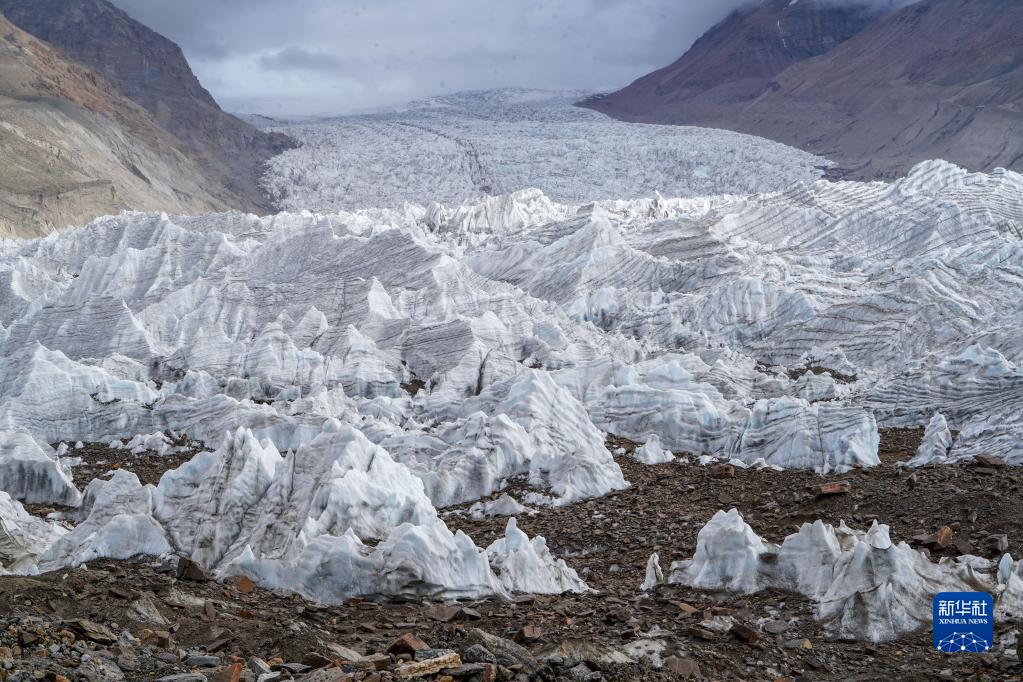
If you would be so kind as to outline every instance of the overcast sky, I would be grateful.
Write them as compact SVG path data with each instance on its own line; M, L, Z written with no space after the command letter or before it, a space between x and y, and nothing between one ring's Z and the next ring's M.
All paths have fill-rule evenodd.
M111 0L139 20L180 44L203 83L227 109L282 115L336 113L393 105L423 96L461 90L510 86L563 89L607 89L622 85L679 57L700 34L746 0L172 0Z

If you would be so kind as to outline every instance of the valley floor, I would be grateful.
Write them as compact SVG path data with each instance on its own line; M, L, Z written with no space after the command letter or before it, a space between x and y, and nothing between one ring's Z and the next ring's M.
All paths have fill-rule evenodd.
M119 563L106 560L34 577L0 576L0 666L14 682L44 671L48 679L176 679L252 679L253 656L275 667L281 678L314 681L397 678L409 655L395 641L412 634L435 649L458 652L462 662L424 679L517 679L534 665L536 679L582 679L596 671L606 680L670 679L759 680L1023 679L1023 670L1013 645L1018 632L1001 626L997 650L979 656L950 656L934 651L927 631L885 645L828 639L814 617L814 605L800 595L770 590L751 595L696 590L675 584L641 592L647 558L655 551L668 561L693 555L698 531L719 508L736 507L759 534L775 542L815 518L861 526L879 517L891 524L893 541L910 541L944 523L954 530L949 548L931 552L935 559L968 550L997 559L990 538L1004 535L1010 551L1023 546L1023 527L1016 506L1023 475L1018 468L962 464L906 470L899 465L914 455L922 434L917 428L882 430L882 465L837 476L701 465L681 460L651 467L622 454L615 458L633 485L608 497L517 517L526 533L550 538L551 549L577 570L594 591L590 593L449 602L394 602L354 599L329 608L295 596L264 590L245 580L209 581L200 572L179 576L173 563L148 557ZM160 461L171 469L175 460L88 445L82 466L115 467L158 478ZM461 528L482 546L503 535L507 518L471 519L465 506L441 511L451 529ZM637 444L610 436L608 449L631 454ZM487 655L472 646L480 643L502 661L491 672L481 663ZM848 481L849 492L822 496L822 484ZM482 639L477 630L523 645ZM420 657L446 655L448 651L430 651ZM36 515L55 510L35 506Z

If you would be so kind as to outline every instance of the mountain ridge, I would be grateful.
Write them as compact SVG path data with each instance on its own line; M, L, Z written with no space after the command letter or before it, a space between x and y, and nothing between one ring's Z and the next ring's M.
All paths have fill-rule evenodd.
M262 131L223 110L197 79L178 45L132 18L125 12L105 0L0 0L0 10L12 24L63 52L67 57L100 73L123 95L146 109L157 123L180 141L182 150L202 168L206 176L225 187L232 208L256 212L268 212L274 207L260 184L264 164L269 158L295 145L287 136Z
M622 90L589 102L585 105L614 116L638 122L700 123L710 120L737 104L751 101L768 89L775 77L793 64L825 53L864 29L894 7L891 1L880 3L863 1L840 5L813 0L771 0L737 9L707 31L675 62L638 79Z
M705 125L758 135L826 156L839 164L831 175L855 179L884 179L904 175L916 162L939 157L973 170L989 171L999 166L1023 170L1023 42L1013 27L1023 25L1023 3L1000 0L924 0L885 14L834 47L818 55L794 63L779 71L762 91L747 100L722 103L678 88L651 98L648 80L640 79L621 91L582 104L617 118L639 122Z
M234 197L202 182L203 171L179 149L179 142L162 128L138 105L118 93L101 75L84 66L67 60L61 52L14 26L0 14L0 158L5 159L0 170L0 236L33 236L127 209L191 212L228 209Z

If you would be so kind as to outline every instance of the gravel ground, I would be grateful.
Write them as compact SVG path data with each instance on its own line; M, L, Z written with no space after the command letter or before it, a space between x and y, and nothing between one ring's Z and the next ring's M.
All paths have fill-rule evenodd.
M813 605L801 597L771 590L746 597L666 585L647 595L639 592L648 556L657 550L663 565L692 556L698 531L718 509L736 507L763 538L778 542L803 522L819 518L863 528L875 519L890 525L896 542L949 525L954 534L949 556L965 550L994 557L992 537L1004 536L1011 552L1023 546L1023 531L1016 503L1023 479L1016 468L958 465L905 471L898 464L911 456L921 436L920 430L883 430L881 466L837 476L707 467L684 461L650 467L617 455L632 487L605 498L518 517L519 526L530 535L540 534L596 591L588 594L455 603L383 603L357 599L336 607L323 607L294 596L263 591L248 584L177 579L172 561L97 562L84 569L32 577L0 576L0 668L9 670L44 671L44 679L100 679L89 666L114 664L127 680L150 680L173 674L201 674L203 679L248 679L249 656L275 664L282 680L303 675L279 666L335 659L337 644L364 655L386 652L398 636L412 633L434 648L448 648L462 656L464 667L430 675L427 679L487 679L470 662L469 646L482 640L476 629L521 643L539 666L531 678L637 680L701 678L711 680L762 680L1023 679L1018 659L997 649L993 653L949 656L932 650L929 631L886 645L828 640L813 618ZM160 462L90 445L82 453L92 470L138 467L148 481L159 477ZM465 530L482 547L503 534L506 518L472 520L463 508L444 510L449 526ZM379 672L335 665L336 679L392 679L405 661L393 652ZM93 642L83 635L81 619L103 625L116 634L126 629L137 641ZM505 660L490 672L498 679L529 679L530 666ZM820 484L848 481L849 493L821 497ZM77 636L77 646L89 649L84 656L61 639L61 631ZM611 436L609 448L631 451L636 444ZM149 603L159 612L159 622L144 618ZM639 656L639 649L660 649L653 659ZM39 640L21 641L24 632L40 632ZM206 655L211 668L195 666ZM623 652L640 662L624 662ZM165 469L180 463L167 459Z

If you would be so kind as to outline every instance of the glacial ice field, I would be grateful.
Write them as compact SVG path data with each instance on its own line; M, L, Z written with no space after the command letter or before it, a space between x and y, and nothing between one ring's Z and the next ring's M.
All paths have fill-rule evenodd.
M441 96L416 102L398 111L295 123L279 128L304 144L271 160L266 187L286 210L324 212L367 208L401 208L406 202L455 204L529 188L539 188L554 201L573 204L602 200L650 197L656 192L672 197L754 193L781 190L801 180L819 178L828 161L772 141L728 131L691 127L629 124L616 121L596 112L571 106L587 94L508 89Z
M681 145L655 173L660 179L684 154L707 159L713 171L679 171L677 196L561 202L534 188L452 204L397 202L401 175L370 193L373 173L358 178L358 195L383 207L352 209L308 178L330 178L317 167L294 183L288 202L321 199L323 212L179 217L129 213L31 241L0 241L0 571L27 573L140 554L187 556L218 576L241 575L330 604L357 594L444 598L587 590L583 580L539 538L528 538L510 517L505 537L485 548L446 525L439 509L486 498L521 479L533 492L476 504L469 513L511 515L605 495L630 485L604 444L607 432L644 443L636 458L654 464L681 453L748 466L835 472L878 464L878 426L928 426L914 465L970 459L983 452L1023 464L1023 296L1023 176L1008 171L972 174L939 160L923 164L891 184L820 181L811 158L771 144L718 157L729 136L683 128ZM1006 613L1023 611L1023 564L938 564L888 539L887 530L808 527L779 548L765 544L738 517L723 513L710 522L693 559L669 570L667 581L743 591L782 586L821 601L821 617L838 635L888 639L912 630L931 588L990 583ZM125 470L91 482L75 478L75 451L82 441L170 453L182 434L210 448L149 486ZM597 196L608 188L552 173L547 187L558 196ZM332 124L310 124L309 142L322 133L328 159L353 135ZM526 183L538 169L510 163L491 165L502 183ZM64 523L29 516L21 503L67 505ZM785 187L738 195L744 163L753 183L785 181ZM444 176L438 159L438 193L461 192L460 171ZM642 182L627 172L613 180L624 196L642 191ZM639 163L656 145L646 140L626 163ZM294 151L281 167L294 167L316 148ZM609 150L621 144L633 133L610 132ZM480 151L481 159L511 153L508 147ZM430 191L429 168L413 191ZM706 179L718 193L699 196ZM458 114L448 127L470 126Z
M996 598L996 615L1000 621L1023 620L1023 561L1016 561L1007 553L997 561L967 555L934 563L923 553L902 542L896 544L890 539L888 527L876 522L864 533L840 523L837 528L821 521L806 523L779 545L766 542L734 510L718 512L700 532L694 558L674 563L666 580L657 554L651 556L643 589L651 589L662 583L681 584L703 589L753 593L769 587L797 593L817 602L817 616L825 632L834 638L890 641L932 626L932 598L940 592L987 592Z

